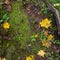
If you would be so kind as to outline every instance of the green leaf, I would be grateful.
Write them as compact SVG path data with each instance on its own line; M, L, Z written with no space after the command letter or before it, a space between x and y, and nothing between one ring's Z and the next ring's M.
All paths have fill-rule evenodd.
M33 36L32 34L31 39L34 38L34 34Z
M7 18L7 14L6 13L3 17L3 19L6 19Z
M0 20L0 23L4 21L2 20Z
M33 38L31 41L35 41L37 40Z
M3 19L7 21L9 18L8 14L6 13L3 17Z
M5 21L6 23L9 19L9 18L8 16Z

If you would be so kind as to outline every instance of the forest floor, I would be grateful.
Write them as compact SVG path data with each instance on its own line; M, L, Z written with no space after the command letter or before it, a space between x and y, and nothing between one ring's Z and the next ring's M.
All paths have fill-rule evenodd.
M2 40L2 42L0 48L0 53L1 51L0 56L2 57L6 57L7 60L20 60L18 59L23 60L25 60L25 57L31 55L29 54L35 55L35 60L59 60L60 58L60 36L58 36L57 29L57 25L55 20L53 16L49 14L51 14L51 12L47 12L49 13L46 15L42 13L44 12L41 12L41 8L39 6L35 6L33 3L29 3L24 5L21 4L23 3L16 1L17 2L13 2L15 1L11 2L12 10L13 11L9 12L9 18L10 16L9 22L11 26L9 31L6 33L10 36L10 40L6 39L8 40ZM46 18L51 19L52 23L51 22L52 26L51 27L47 29L43 28L39 25L39 21L40 22L44 19ZM50 34L54 36L54 37L51 42L51 46L49 46L49 43L48 46L50 47L45 46L40 45L42 44L41 41L45 40L43 39L48 39L48 37L44 35L48 35L49 36ZM43 50L47 52L47 53L46 57L43 57L36 55L39 50Z

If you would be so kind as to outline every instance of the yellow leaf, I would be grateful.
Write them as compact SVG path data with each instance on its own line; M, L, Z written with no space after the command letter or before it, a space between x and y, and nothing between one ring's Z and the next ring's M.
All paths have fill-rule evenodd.
M43 19L40 23L41 27L47 28L51 26L51 21L47 18Z
M51 34L48 36L48 40L52 40L54 36Z
M55 6L60 6L60 4L56 3L56 4L53 5Z
M27 55L26 60L34 60L34 56L32 55L28 56Z
M1 60L6 60L6 58L2 58Z
M38 51L37 55L44 57L45 53L46 54L43 50L39 50L41 51Z
M48 48L50 47L52 43L44 39L43 41L42 39L42 46L44 46Z
M4 22L3 25L4 30L5 29L9 29L10 28L10 24L8 22Z
M35 36L36 39L38 36L38 34L33 35Z

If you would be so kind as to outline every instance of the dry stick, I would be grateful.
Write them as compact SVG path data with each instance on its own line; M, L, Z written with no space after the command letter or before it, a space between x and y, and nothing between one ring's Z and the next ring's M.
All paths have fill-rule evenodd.
M58 10L53 7L48 1L49 0L43 0L43 3L44 1L49 11L51 11L54 15L57 25L58 31L58 35L60 35L60 19Z

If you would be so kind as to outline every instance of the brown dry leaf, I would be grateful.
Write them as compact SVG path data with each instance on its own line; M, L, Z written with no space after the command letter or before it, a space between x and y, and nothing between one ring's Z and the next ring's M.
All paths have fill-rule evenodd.
M6 58L2 58L1 60L6 60Z
M41 51L38 51L37 55L44 57L45 53L46 54L43 50L39 50Z
M44 46L48 48L50 47L52 43L44 39L43 41L42 39L42 46Z
M44 35L47 36L49 35L47 31L44 31Z
M10 4L10 0L5 0L5 4L9 5Z
M6 60L6 58L1 58L0 56L0 60Z
M1 60L1 56L0 59Z

